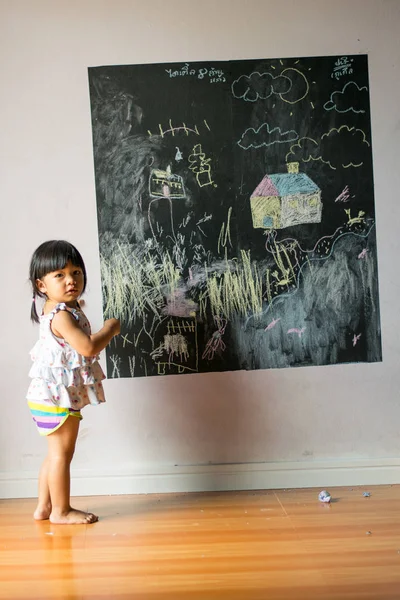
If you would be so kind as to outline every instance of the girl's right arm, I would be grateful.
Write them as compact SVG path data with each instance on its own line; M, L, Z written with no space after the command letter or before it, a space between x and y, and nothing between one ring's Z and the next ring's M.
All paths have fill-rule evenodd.
M109 319L105 321L103 327L96 333L89 335L84 332L73 317L68 311L60 311L53 317L52 324L52 330L55 336L62 338L80 354L86 357L90 357L95 355L105 348L114 336L120 334L120 323L118 319Z

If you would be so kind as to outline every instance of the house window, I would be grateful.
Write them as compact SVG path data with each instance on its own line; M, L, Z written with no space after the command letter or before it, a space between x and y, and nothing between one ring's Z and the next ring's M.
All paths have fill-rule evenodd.
M263 221L263 225L266 229L267 228L273 227L273 218L270 216L264 216Z

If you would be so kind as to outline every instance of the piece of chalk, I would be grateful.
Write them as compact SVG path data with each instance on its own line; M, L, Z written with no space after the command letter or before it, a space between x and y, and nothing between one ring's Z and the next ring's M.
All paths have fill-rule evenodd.
M331 501L331 497L328 491L324 490L320 492L318 497L320 501L324 503L328 503Z

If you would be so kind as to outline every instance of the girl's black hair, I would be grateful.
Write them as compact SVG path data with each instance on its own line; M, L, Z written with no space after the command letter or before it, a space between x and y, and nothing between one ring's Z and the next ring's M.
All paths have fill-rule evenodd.
M36 296L45 297L45 294L39 291L36 281L43 278L47 274L64 268L68 262L82 269L84 280L83 293L85 290L87 281L86 270L81 254L73 245L66 241L62 240L52 240L43 243L36 249L32 256L30 264L29 277L32 287L33 294L31 312L31 320L38 323L39 319L37 314L35 301Z

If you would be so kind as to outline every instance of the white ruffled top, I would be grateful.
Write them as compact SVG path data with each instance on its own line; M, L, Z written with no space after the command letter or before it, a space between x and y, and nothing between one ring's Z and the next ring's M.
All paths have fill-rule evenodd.
M71 309L64 303L60 303L49 313L40 317L40 338L30 352L33 363L29 375L32 379L27 396L28 400L49 400L58 406L79 409L88 404L98 404L105 401L103 387L101 383L105 376L98 361L99 356L89 357L82 356L63 339L55 336L51 328L51 323L55 314L62 310L68 311L77 320L80 327L89 335L91 331L89 322L81 309Z

